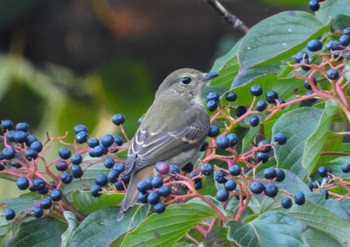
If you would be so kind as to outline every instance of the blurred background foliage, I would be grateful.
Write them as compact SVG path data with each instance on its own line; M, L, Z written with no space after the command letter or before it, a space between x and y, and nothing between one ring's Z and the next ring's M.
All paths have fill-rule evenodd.
M38 0L25 1L19 0L0 0L0 119L12 119L15 123L25 121L30 124L30 131L43 140L48 136L62 136L68 131L68 142L73 140L73 128L78 122L88 126L91 136L99 137L107 133L115 133L116 129L111 122L112 114L121 113L126 114L127 120L125 125L128 135L132 136L137 127L137 121L151 104L156 89L167 74L181 67L191 67L204 71L211 69L214 59L226 53L243 34L226 24L204 0L179 0L170 1L156 0L144 1L134 0L122 1L92 0L54 0L50 1ZM242 0L226 0L222 2L226 8L243 20L250 27L261 20L285 9L306 9L308 4L300 0L250 0L249 4ZM0 199L16 195L17 190L13 183L1 181L0 187L8 189L0 191Z

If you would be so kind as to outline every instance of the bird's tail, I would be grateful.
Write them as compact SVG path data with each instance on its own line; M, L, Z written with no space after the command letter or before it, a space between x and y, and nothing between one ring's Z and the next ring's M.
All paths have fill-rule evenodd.
M128 188L120 209L118 216L118 221L122 219L127 211L133 206L139 204L138 202L139 194L140 193L137 189L137 185L147 177L153 175L153 170L154 166L148 166L135 173L131 175Z

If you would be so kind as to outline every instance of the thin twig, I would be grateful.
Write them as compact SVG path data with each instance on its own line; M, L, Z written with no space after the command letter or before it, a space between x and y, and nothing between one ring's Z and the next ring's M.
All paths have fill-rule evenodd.
M246 33L249 31L249 28L237 17L229 12L221 3L216 0L207 0L208 4L214 8L223 18L226 22L232 26L234 27L232 28L238 29L243 32Z

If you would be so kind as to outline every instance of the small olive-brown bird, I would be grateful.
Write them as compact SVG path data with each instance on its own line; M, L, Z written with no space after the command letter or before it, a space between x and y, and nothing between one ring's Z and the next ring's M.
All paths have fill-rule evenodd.
M189 162L194 159L208 133L210 125L209 117L201 99L201 92L203 87L209 81L219 74L214 72L206 73L193 69L184 68L177 70L169 75L162 83L156 93L155 98L153 103L146 113L135 135L131 141L129 148L125 171L121 175L121 177L130 176L130 180L124 200L122 203L118 218L120 220L131 207L138 203L139 192L136 185L149 176L153 176L155 165L159 161L177 164L180 168Z

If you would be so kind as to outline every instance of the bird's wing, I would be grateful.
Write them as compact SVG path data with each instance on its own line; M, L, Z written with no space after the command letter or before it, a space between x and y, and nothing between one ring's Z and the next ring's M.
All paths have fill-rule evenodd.
M193 114L190 121L184 125L184 127L177 126L177 128L172 130L165 124L161 125L158 129L151 131L147 128L140 127L133 139L129 151L129 157L127 163L126 170L124 174L127 175L131 172L135 172L145 167L160 161L165 161L181 153L189 150L195 147L200 147L208 133L209 129L209 119L205 112L198 111Z

